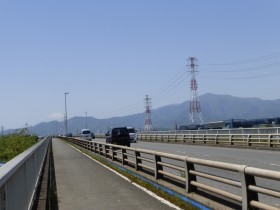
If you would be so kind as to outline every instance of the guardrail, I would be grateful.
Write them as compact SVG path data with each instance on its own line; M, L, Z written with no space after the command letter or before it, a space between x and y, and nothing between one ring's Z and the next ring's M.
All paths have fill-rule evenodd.
M220 198L237 205L244 210L257 208L264 209L278 209L277 207L269 204L270 198L280 199L279 183L280 179L280 172L270 170L266 170L247 166L200 159L189 157L147 150L108 144L92 141L87 141L73 138L69 139L64 139L90 151L98 154L112 161L116 161L133 169L136 171L140 171L148 174L152 174L155 180L163 180L173 185L185 190L185 193L194 193L201 189L210 195L216 195ZM272 182L277 182L269 186L275 186L276 189L269 189L256 183L260 178L264 179L263 183ZM267 203L260 200L259 195L265 195L269 199L264 199Z
M209 129L189 130L177 130L159 131L142 131L138 133L145 134L280 134L280 127L264 127L262 128L236 128L226 129L228 128L222 129Z
M0 210L10 210L27 209L31 209L33 203L35 198L35 192L38 185L39 178L42 170L44 160L46 156L47 149L51 138L47 137L36 144L27 150L6 163L0 169Z
M137 139L140 140L147 141L170 142L174 142L192 144L220 145L237 146L255 147L259 147L266 148L264 147L272 148L272 147L276 148L280 148L280 134L143 134L139 133L141 134L137 134Z

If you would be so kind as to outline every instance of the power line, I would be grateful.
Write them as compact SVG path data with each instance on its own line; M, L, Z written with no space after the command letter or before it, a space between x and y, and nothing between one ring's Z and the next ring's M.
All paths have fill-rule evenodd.
M183 68L183 72L182 70L176 74L174 75L176 76L166 82L165 84L158 89L152 92L154 96L155 95L159 94L161 93L165 91L165 90L171 88L169 87L174 85L174 83L175 83L182 78L182 75L183 77L186 73L184 69Z
M173 93L175 89L185 81L188 76L188 74L186 78L186 72L185 70L177 73L172 79L168 80L165 84L155 91L151 91L155 94L154 96L158 98L160 95L160 97L164 97L165 95L169 95L173 90ZM99 118L107 118L113 116L113 115L118 116L124 115L129 113L133 114L134 113L139 113L143 112L138 108L135 107L138 107L142 102L142 100L138 100L128 105L126 105L106 113L98 115L101 117Z
M267 77L278 76L280 75L280 72L273 72L273 73L258 75L254 76L234 77L208 77L202 76L203 78L216 79L234 80L246 79L250 79L261 78Z
M231 72L237 72L252 71L258 70L270 67L275 67L280 66L280 62L275 62L277 63L273 63L265 65L254 67L240 69L230 70L207 70L207 72L226 72L224 73Z
M154 98L165 97L169 95L174 93L174 92L179 89L178 88L182 86L183 83L184 85L187 79L190 75L190 73L188 74L186 74L181 77L177 80L176 81L173 85L165 89L165 91L161 92L158 94L152 97Z
M247 63L258 62L262 62L266 60L269 60L280 57L280 52L275 52L277 53L274 53L258 57L244 60L228 62L224 63L219 63L199 64L202 65L216 66L229 65L235 65Z

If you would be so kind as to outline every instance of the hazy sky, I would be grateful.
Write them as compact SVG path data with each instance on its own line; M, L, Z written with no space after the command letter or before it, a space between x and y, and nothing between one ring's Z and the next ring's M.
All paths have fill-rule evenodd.
M168 104L181 103L190 99L190 79L187 58L196 57L199 63L197 78L199 96L206 93L223 94L244 97L255 97L274 100L280 98L280 11L280 0L237 0L233 1L217 0L89 0L50 0L46 1L30 0L2 1L0 3L0 88L1 92L0 115L0 124L5 129L23 127L26 123L32 125L53 120L63 121L65 92L69 92L67 99L68 117L89 115L98 118L106 118L114 116L121 116L143 112L145 95L152 97L152 107L157 108Z

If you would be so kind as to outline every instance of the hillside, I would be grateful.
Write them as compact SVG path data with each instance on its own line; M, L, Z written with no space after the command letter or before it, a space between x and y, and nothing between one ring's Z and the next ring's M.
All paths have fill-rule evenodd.
M205 122L208 122L227 119L249 119L273 117L280 117L280 100L263 100L256 98L247 98L235 97L228 95L217 95L208 93L200 96L200 100L203 118ZM153 128L161 130L166 129L175 129L175 121L178 126L184 124L189 124L188 119L188 107L189 101L179 104L174 104L162 107L152 110L152 118ZM93 117L88 117L88 127L95 132L105 132L108 128L116 126L133 126L140 131L144 127L145 113L140 113L123 117L117 117L106 119L97 119ZM43 135L64 133L64 122L51 121L38 124L30 128L31 132L39 135ZM68 130L74 134L79 133L81 129L85 127L85 117L74 117L68 120Z

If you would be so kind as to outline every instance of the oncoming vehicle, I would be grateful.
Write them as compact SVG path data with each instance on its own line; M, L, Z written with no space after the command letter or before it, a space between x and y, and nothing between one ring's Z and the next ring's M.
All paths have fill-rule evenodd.
M113 128L106 133L105 135L107 136L106 141L106 143L110 143L120 145L126 146L130 147L130 141L129 132L127 128L128 127L115 127L117 128Z
M92 139L95 139L95 135L92 131L91 135Z
M130 141L136 143L137 136L136 133L137 132L134 127L127 127L128 131L129 131Z
M67 132L66 137L73 137L73 134L72 133L68 133Z
M82 129L81 134L82 139L87 140L92 140L91 133L92 132L88 129Z

